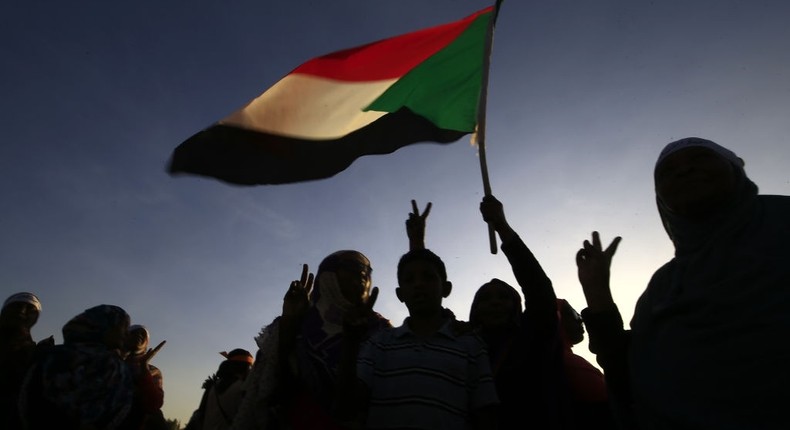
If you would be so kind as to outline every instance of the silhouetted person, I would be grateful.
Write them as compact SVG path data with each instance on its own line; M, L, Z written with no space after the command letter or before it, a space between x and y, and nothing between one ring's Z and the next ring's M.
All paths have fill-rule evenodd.
M154 411L162 406L162 399L149 396L137 397L136 392L151 393L154 386L153 378L147 372L136 375L121 356L124 343L129 327L129 316L122 308L111 305L100 305L88 309L68 322L63 328L63 344L52 347L48 353L34 363L24 384L20 396L20 409L23 422L30 430L135 429L140 417L134 415L134 411L145 413Z
M654 173L657 206L665 228L675 248L675 257L656 271L637 303L629 330L625 330L609 287L609 268L620 237L604 250L596 231L577 253L579 276L589 308L581 312L590 336L590 350L596 353L624 426L646 429L774 429L787 427L790 345L785 340L790 329L790 197L758 194L758 188L745 174L743 161L728 149L706 139L686 138L668 144L659 156Z
M153 357L164 345L166 341L163 341L153 350L149 348L150 338L150 334L147 328L142 325L136 324L129 327L129 334L126 338L124 348L127 355L126 360L130 365L134 372L143 372L147 371L153 379L155 387L155 392L154 396L164 398L163 376L161 370L149 362ZM167 430L167 423L161 408L154 412L145 414L139 414L141 421L138 426L143 430ZM138 397L146 393L138 393Z
M566 378L569 384L571 402L575 420L579 427L596 428L615 428L615 423L608 401L607 390L603 373L584 358L574 353L572 348L583 341L585 332L582 318L574 308L564 299L557 299L557 310L559 317L560 329L563 345L563 359Z
M371 268L369 259L360 252L353 250L341 250L331 254L322 261L314 278L304 264L301 278L292 282L284 298L282 315L264 328L256 339L259 349L251 375L247 380L245 398L232 425L232 429L339 429L344 427L333 417L332 406L336 390L336 376L343 336L343 318L350 309L369 300L371 292ZM367 332L371 333L390 325L389 321L373 312L366 321Z
M31 334L31 329L38 320L41 310L41 304L39 300L33 293L21 292L12 295L6 299L0 312L0 428L7 429L20 428L18 408L18 398L20 386L37 350L37 345ZM52 336L42 342L42 347L49 346L54 343Z
M556 298L552 283L533 254L508 222L501 202L493 196L485 196L480 205L480 211L484 220L496 231L501 240L501 249L509 261L524 298L524 307L522 312L521 298L515 288L496 277L480 287L474 297L470 311L470 321L487 343L499 395L502 402L502 420L508 428L536 427L550 429L599 428L589 427L582 412L573 401L573 395L565 364L562 337L556 305Z
M229 429L244 398L244 384L249 374L254 361L251 352L240 348L227 352L221 352L225 360L221 362L216 373L208 377L203 385L204 392L199 407L193 414L185 430L224 430Z
M348 317L345 328L347 347L340 373L343 388L337 398L339 413L355 421L357 425L369 429L496 429L498 401L484 344L480 338L470 331L459 333L454 315L442 306L442 301L451 293L452 285L448 280L444 263L436 254L426 249L413 249L402 256L398 264L398 280L397 297L409 309L409 317L398 327L380 331L372 335L355 355L360 339L360 325L364 330L365 312L372 312L373 300L357 308L363 311L356 318Z

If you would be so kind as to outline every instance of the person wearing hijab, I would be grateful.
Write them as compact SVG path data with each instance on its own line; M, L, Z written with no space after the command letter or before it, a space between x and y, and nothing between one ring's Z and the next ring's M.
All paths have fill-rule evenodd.
M122 429L137 429L134 424L139 422L133 411L149 412L162 406L160 397L157 402L137 404L140 400L136 395L139 386L154 387L150 374L141 375L141 379L136 379L131 368L122 358L122 352L129 327L130 317L122 308L112 305L99 305L86 310L66 323L62 330L64 343L53 347L39 360L34 363L23 385L20 397L20 410L24 428L29 430L60 429L66 430L97 429L109 430Z
M582 312L590 337L590 348L603 368L610 391L617 400L617 413L624 427L644 429L770 429L787 427L786 411L788 398L790 346L785 340L790 329L790 211L790 196L759 195L757 186L746 176L743 160L729 150L707 139L692 137L672 142L660 153L654 173L657 206L663 225L675 249L675 257L657 270L637 302L629 330L625 330L609 287L609 267L619 241L619 236L605 250L596 231L577 253L578 274L589 307Z
M149 349L150 333L145 325L135 324L130 326L128 335L124 343L125 359L138 379L143 377L142 373L149 373L153 381L153 387L145 387L152 392L138 392L135 396L153 396L154 400L160 398L164 399L163 378L161 370L149 362L165 343L163 340L154 350ZM137 413L141 421L139 426L143 430L163 430L168 427L161 408L152 413ZM141 404L145 402L137 402Z
M284 298L282 314L262 329L256 340L259 348L251 375L247 379L244 399L231 429L343 429L332 415L337 369L342 349L343 323L346 312L368 301L371 293L371 268L369 259L357 250L342 250L330 254L320 263L315 278L304 264L301 279L292 282ZM369 319L369 333L391 326L389 320L374 312Z
M573 429L575 420L570 407L570 393L564 371L555 295L552 283L533 254L508 222L501 202L494 196L485 196L480 204L480 211L484 221L496 231L502 243L501 247L511 265L524 297L513 286L496 277L479 287L475 294L469 310L469 324L485 343L499 400L499 428L521 428L533 426L550 429ZM416 203L412 201L412 212L406 222L406 230L411 250L425 248L425 222L432 206L429 202L421 215Z
M244 396L244 383L248 376L254 362L252 354L244 349L238 348L228 352L219 352L226 359L220 363L216 373L208 377L203 385L204 392L199 407L193 414L184 430L224 430L229 429L237 413Z
M570 401L570 391L564 371L561 339L556 308L556 296L552 283L531 251L507 221L502 203L495 196L485 196L479 206L483 219L500 237L502 250L507 258L523 295L523 300L516 289L502 280L495 278L478 288L471 305L469 316L470 322L486 343L501 404L502 428L517 428L536 426L541 428L562 429L576 428L576 414Z
M9 296L5 301L0 312L0 428L19 428L20 424L17 408L19 390L24 377L37 350L51 345L54 341L52 336L41 342L41 348L37 348L37 343L32 339L31 330L37 321L41 311L41 304L37 296L28 292L21 292Z
M69 429L94 428L119 429L127 418L133 402L133 382L131 372L119 355L129 324L129 316L122 308L110 305L101 305L89 309L69 321L62 329L64 344L54 346L48 354L34 364L22 389L20 407L25 428L33 430L52 428Z

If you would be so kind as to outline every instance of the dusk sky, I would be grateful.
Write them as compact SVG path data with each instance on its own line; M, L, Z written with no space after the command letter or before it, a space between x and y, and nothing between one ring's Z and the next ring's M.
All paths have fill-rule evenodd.
M0 3L0 116L4 130L0 150L0 290L3 300L17 291L37 293L44 309L32 335L37 340L53 334L62 343L61 327L72 317L97 304L117 304L152 332L152 345L168 340L153 362L164 372L165 416L185 423L200 401L202 383L223 360L217 352L242 347L255 353L254 335L280 313L283 295L306 262L313 271L324 256L339 249L357 249L372 259L374 284L382 290L375 309L399 326L408 313L395 296L397 260L408 248L404 224L414 198L421 209L431 200L426 245L445 259L454 290L444 304L465 320L475 289L495 276L517 286L504 254L490 254L487 229L478 209L483 194L478 155L468 136L451 145L415 144L392 154L362 157L344 172L325 180L286 185L241 187L202 177L167 175L166 166L172 150L186 138L239 109L305 60L327 53L458 19L492 4L483 0L442 0L134 1L9 1ZM505 1L497 24L491 64L487 116L487 156L492 192L503 202L508 219L540 261L558 293L580 311L585 305L574 262L576 250L597 229L607 245L616 234L624 237L613 262L612 290L626 322L653 272L674 253L655 209L652 173L657 154L667 142L687 136L705 137L728 147L745 160L747 173L765 194L790 194L790 3L784 0L679 0ZM595 363L584 342L574 350Z

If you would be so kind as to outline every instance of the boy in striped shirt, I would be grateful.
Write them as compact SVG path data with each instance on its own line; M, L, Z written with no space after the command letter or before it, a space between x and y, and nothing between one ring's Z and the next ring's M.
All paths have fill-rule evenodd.
M450 294L452 285L448 280L444 263L436 254L426 249L413 249L401 257L398 266L398 287L395 294L408 307L409 315L401 326L378 332L360 346L347 344L346 366L340 372L342 390L338 397L338 404L344 416L355 416L357 426L368 429L496 429L496 409L498 401L490 369L489 360L482 341L453 316L452 312L442 306L442 300ZM353 333L355 324L350 318L346 323L346 331ZM358 351L356 363L351 357ZM350 376L355 374L358 379L354 382ZM347 336L350 341L359 337Z

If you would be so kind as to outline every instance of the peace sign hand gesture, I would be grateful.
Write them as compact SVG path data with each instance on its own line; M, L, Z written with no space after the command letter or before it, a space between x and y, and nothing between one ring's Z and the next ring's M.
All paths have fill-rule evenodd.
M432 207L432 203L428 202L422 214L420 212L415 200L411 200L412 210L406 222L406 226L407 236L409 240L410 250L419 249L424 249L425 247L424 241L426 221Z
M612 259L621 240L618 235L607 248L603 250L598 231L593 231L592 236L592 243L588 240L583 241L583 247L577 252L576 259L579 281L581 283L589 309L599 310L610 308L614 303L611 295L610 284L610 268Z
M292 319L301 319L306 313L309 307L309 296L313 286L314 274L309 272L307 264L303 264L301 276L299 280L295 280L291 283L289 288L284 297L282 311L282 317Z

